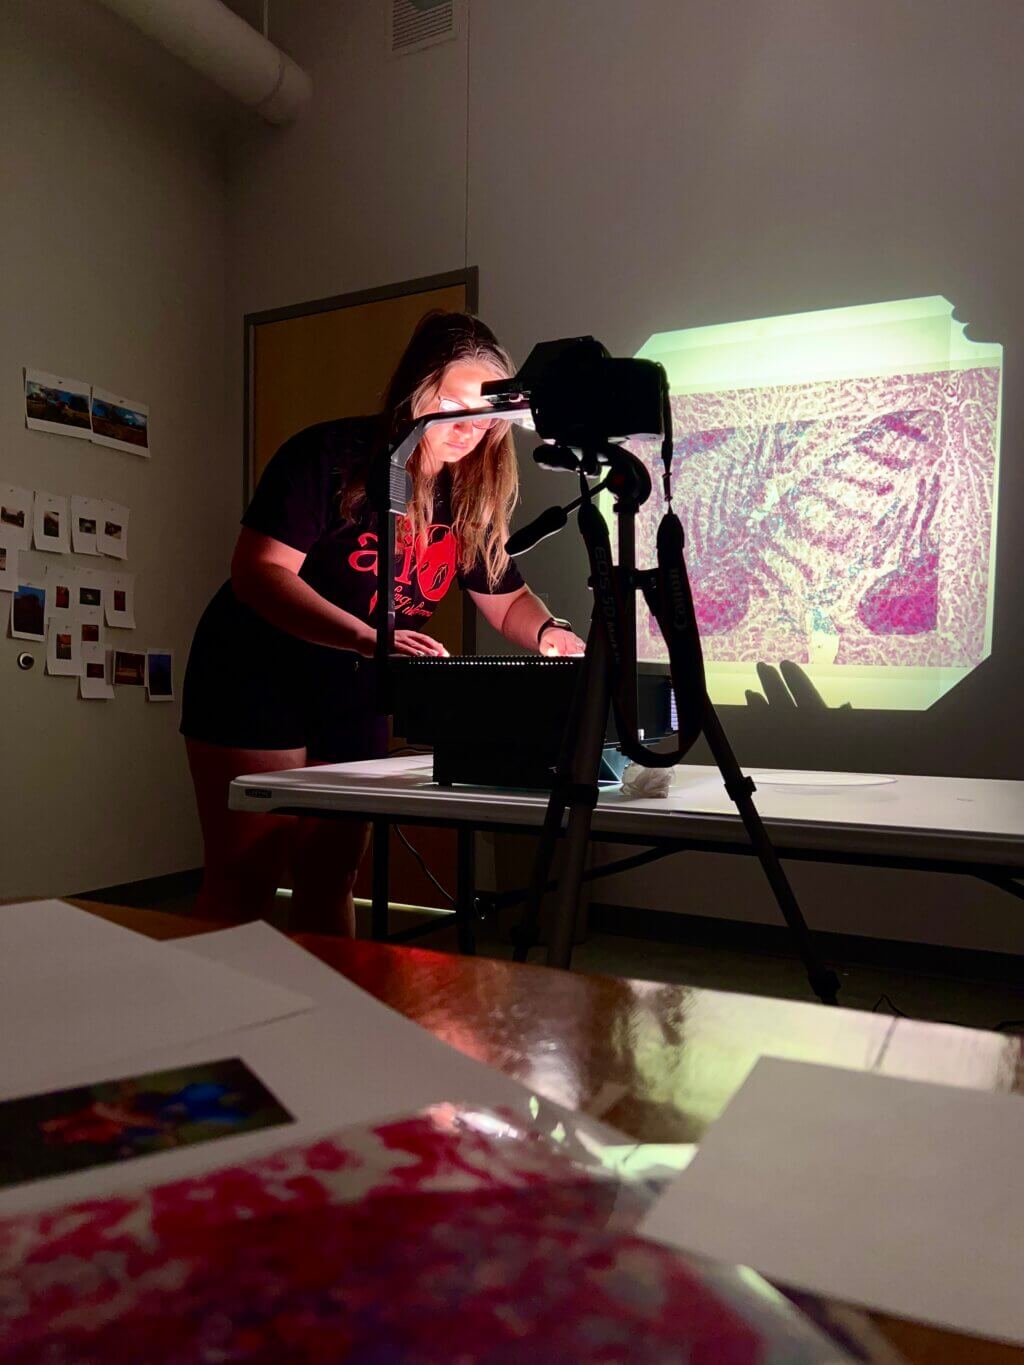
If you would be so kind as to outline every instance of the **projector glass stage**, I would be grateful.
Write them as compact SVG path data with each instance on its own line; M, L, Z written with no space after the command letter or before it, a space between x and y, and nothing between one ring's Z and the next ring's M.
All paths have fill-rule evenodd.
M1002 359L1001 345L968 340L947 299L935 297L656 334L637 353L665 365L671 387L674 439L673 496L687 534L687 558L713 702L743 704L747 689L762 691L754 665L792 661L801 667L829 706L924 710L987 658L991 644ZM655 564L655 532L663 511L659 442L630 441L654 474L655 491L637 521L637 562L642 568ZM666 662L668 652L643 601L638 602L638 650L643 661Z

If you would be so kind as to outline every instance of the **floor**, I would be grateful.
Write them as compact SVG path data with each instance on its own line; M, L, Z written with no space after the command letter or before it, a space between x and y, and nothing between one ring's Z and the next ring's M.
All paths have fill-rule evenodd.
M813 999L801 961L784 953L754 952L721 944L670 942L597 931L574 949L574 970L794 999ZM1024 1032L1024 987L968 968L962 974L884 965L848 953L844 961L830 960L842 979L840 1002L845 1007L891 1013L982 1028ZM140 884L137 888L116 887L91 895L98 899L186 914L191 912L194 892L159 892ZM414 940L417 947L456 952L454 927L449 917L437 917L437 928ZM511 946L496 929L484 923L478 931L478 950L492 957L511 958ZM271 922L284 931L288 925L288 899L282 895ZM392 933L422 920L400 912L392 912ZM369 936L369 908L358 907L359 934ZM543 949L535 949L531 961L543 962Z

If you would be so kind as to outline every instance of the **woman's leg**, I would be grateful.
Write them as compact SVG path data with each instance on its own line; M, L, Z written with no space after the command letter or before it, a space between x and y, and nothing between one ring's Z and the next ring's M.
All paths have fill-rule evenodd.
M265 917L272 907L275 893L288 864L289 845L297 822L294 817L231 811L228 806L229 782L241 774L278 771L306 765L306 748L263 750L230 748L190 739L185 739L204 841L204 878L194 911L199 917L237 923Z
M358 817L344 818L298 817L294 841L291 846L292 899L289 926L297 932L341 933L351 937L355 936L355 913L353 889L359 866L369 843L370 824Z

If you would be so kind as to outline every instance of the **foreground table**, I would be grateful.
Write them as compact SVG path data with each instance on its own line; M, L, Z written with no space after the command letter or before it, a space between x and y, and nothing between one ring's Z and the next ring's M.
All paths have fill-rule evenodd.
M607 977L575 975L540 967L305 934L296 941L358 985L457 1048L567 1106L594 1112L637 1140L695 1142L720 1113L760 1055L767 1054L979 1089L1024 1092L1024 1040L950 1026L800 1003ZM1024 1352L875 1314L875 1319L908 1360L924 1365L1022 1365ZM154 937L171 937L216 927L170 915L89 904L87 908Z

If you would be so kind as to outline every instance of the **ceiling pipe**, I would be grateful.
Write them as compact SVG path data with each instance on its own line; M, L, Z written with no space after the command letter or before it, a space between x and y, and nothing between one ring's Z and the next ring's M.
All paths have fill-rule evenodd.
M101 0L107 6L270 123L280 125L293 121L309 101L312 87L309 76L297 64L219 0Z

